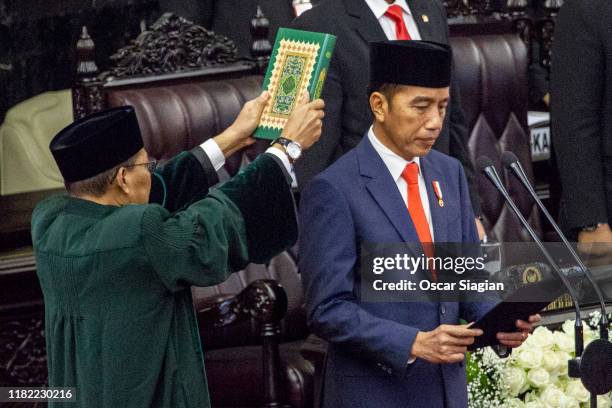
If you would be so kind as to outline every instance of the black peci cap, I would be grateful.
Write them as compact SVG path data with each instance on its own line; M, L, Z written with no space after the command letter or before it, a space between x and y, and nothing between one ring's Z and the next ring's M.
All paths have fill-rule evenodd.
M450 85L451 75L452 53L451 48L447 45L427 41L407 40L399 40L395 41L370 42L370 83L385 83L418 86L430 88L444 88Z
M74 122L59 132L50 143L50 149L63 177L66 182L74 182L87 179L108 170L134 156L143 146L142 137L134 109L130 105L107 110L90 115Z

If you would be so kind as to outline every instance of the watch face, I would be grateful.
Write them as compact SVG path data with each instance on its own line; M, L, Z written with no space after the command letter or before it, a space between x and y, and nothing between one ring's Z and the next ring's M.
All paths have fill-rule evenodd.
M301 150L295 143L291 143L286 146L287 155L288 154L289 155L291 159L296 160L301 156Z

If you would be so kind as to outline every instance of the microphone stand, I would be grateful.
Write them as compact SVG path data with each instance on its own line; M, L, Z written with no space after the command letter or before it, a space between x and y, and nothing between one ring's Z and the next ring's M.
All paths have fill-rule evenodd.
M608 331L609 323L604 299L599 286L595 281L590 271L586 266L570 244L558 225L552 217L537 195L517 157L511 152L506 151L502 155L502 161L504 164L521 183L525 187L556 232L561 238L564 244L574 259L585 274L596 293L600 304L601 312L601 317L599 323L600 339L609 340L609 335Z
M555 272L566 288L574 304L576 317L575 322L575 358L568 361L568 372L571 377L580 378L580 358L584 352L583 329L580 307L577 296L573 288L537 235L520 211L504 186L490 158L482 155L477 161L478 167L503 196L505 200L509 205L512 211L540 249Z
M601 314L599 325L600 338L607 341L609 340L609 323L604 300L599 286L595 281L592 274L570 244L558 225L537 195L516 155L506 150L502 155L502 162L521 183L530 194L540 209L561 239L573 258L584 273L595 291L600 304ZM568 374L575 378L580 376L580 367L579 362L577 366L570 367ZM591 408L596 408L597 404L597 395L591 392L590 404ZM575 355L578 359L578 354Z

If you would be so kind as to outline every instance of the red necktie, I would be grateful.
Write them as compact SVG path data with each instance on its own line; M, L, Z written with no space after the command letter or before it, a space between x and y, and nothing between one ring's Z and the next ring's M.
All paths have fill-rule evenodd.
M417 163L413 162L407 164L402 174L402 178L406 181L408 188L408 210L414 225L425 254L428 258L432 258L434 254L433 242L429 226L422 203L418 183L419 167ZM431 271L434 281L437 281L437 272L432 268Z
M403 18L403 13L402 8L398 5L390 5L385 13L386 16L390 18L395 22L396 38L398 40L412 40L409 34Z

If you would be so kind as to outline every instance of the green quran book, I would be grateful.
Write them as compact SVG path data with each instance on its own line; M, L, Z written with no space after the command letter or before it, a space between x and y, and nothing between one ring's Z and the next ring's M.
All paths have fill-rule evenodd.
M336 40L335 36L328 34L280 28L277 35L268 68L263 83L263 89L269 91L271 96L263 112L259 125L253 134L256 138L273 140L280 136L282 130L289 116L300 99L300 95L305 91L309 93L311 100L319 98L326 78L329 65L333 52Z

